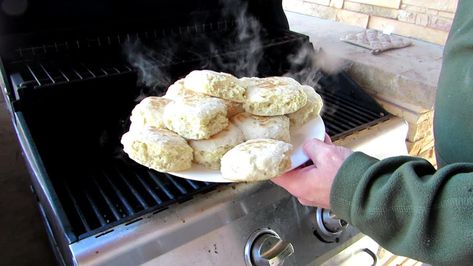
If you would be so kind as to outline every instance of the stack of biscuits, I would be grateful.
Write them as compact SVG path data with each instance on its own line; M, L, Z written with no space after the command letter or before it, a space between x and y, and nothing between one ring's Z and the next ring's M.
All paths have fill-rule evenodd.
M321 98L312 87L304 85L289 77L243 78L239 79L230 74L208 70L196 70L171 85L163 97L146 97L133 110L130 118L131 124L129 131L123 135L121 140L125 151L131 159L143 165L161 172L175 172L187 170L195 163L210 169L220 169L223 178L232 181L256 181L269 179L284 173L291 165L291 131L300 127L309 121L319 116L323 105Z

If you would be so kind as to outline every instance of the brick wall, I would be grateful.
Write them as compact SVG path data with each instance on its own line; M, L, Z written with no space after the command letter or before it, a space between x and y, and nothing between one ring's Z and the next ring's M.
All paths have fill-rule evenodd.
M458 0L441 0L437 1L425 0L283 0L283 5L285 10L296 12L366 28L388 31L401 35L415 38L434 43L443 45L447 38L448 33L450 29L457 5Z

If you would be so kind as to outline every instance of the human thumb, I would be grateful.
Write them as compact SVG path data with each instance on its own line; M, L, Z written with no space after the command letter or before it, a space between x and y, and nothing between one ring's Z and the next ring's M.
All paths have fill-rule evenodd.
M327 149L328 144L327 144L320 140L314 138L312 139L306 140L303 145L303 149L306 155L315 163L315 162L319 160L317 159L323 151Z

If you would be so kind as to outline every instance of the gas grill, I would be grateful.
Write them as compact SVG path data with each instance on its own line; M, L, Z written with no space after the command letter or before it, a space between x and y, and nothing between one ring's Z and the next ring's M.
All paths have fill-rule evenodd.
M329 224L319 219L329 211L303 207L287 193L269 182L249 184L221 184L193 181L148 169L130 160L123 152L119 141L122 134L128 130L131 110L141 97L163 94L168 86L194 69L210 69L232 73L237 76L271 76L288 75L314 86L324 99L325 107L322 115L329 135L335 140L342 140L368 128L374 128L393 119L344 72L328 76L312 64L317 55L307 36L289 30L280 1L174 1L163 3L139 0L120 4L112 1L73 1L65 5L62 1L53 0L41 4L30 1L20 14L11 14L3 9L1 25L2 43L0 50L4 94L32 179L32 187L38 199L38 205L59 264L70 265L134 265L138 264L163 265L214 264L237 265L257 263L251 251L264 235L288 240L276 260L296 252L286 259L286 263L296 265L308 264L358 235L357 230L336 219Z

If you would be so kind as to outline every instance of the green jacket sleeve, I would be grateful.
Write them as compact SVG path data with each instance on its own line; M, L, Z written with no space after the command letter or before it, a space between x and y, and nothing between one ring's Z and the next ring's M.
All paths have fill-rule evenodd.
M396 254L402 255L435 265L472 265L473 261L473 163L453 164L444 167L437 172L427 160L405 156L391 158L380 161L357 151L349 157L337 174L331 193L331 202L332 210L340 217L344 219L372 238L385 248Z
M443 64L436 96L434 127L436 154L440 168L437 170L425 160L406 156L390 158L380 161L361 153L354 153L346 160L337 174L331 192L331 201L332 209L339 217L343 218L377 241L380 245L397 254L413 258L435 265L473 265L473 15L473 0L460 0L447 43L444 50Z

